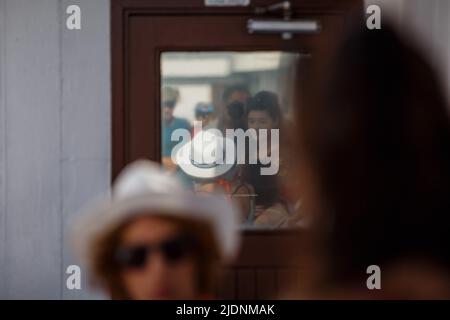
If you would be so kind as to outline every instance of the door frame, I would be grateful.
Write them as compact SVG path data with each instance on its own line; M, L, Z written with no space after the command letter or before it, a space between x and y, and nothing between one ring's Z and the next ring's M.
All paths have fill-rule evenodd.
M204 7L204 0L185 0L181 1L177 0L111 0L111 45L112 107L112 182L119 173L130 161L129 156L130 128L128 82L129 84L129 41L130 17L137 15L184 15L188 14L197 15L252 15L256 7L263 7L277 2L277 0L252 0L250 6L244 7ZM298 14L305 15L341 15L348 16L357 10L362 11L363 2L359 0L290 0L294 6L293 11L294 16Z

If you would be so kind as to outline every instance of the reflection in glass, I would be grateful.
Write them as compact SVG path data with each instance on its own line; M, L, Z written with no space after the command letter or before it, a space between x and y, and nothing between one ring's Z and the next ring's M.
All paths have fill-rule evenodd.
M283 159L283 151L286 147L283 139L287 124L291 122L296 66L301 56L295 53L267 51L265 52L166 52L161 55L162 154L162 162L164 166L182 179L188 187L197 192L223 192L242 209L242 223L247 227L259 227L270 228L289 227L295 225L300 218L296 199L291 199L285 182L286 172Z

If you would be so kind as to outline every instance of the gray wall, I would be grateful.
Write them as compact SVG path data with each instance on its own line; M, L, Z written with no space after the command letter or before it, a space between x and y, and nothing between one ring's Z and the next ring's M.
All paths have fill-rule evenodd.
M84 203L94 195L107 190L110 180L110 66L109 27L109 0L0 0L0 298L38 298L49 299L94 297L88 290L70 291L65 288L66 267L74 262L68 250L65 230L70 219ZM71 4L79 4L82 11L82 30L66 30L66 7Z

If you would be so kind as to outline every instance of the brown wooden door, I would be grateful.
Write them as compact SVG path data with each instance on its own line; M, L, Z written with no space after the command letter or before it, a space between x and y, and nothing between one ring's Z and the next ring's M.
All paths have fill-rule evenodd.
M356 10L361 10L362 1L352 0L341 1L301 0L291 1L293 18L313 19L320 22L321 31L315 34L295 35L291 40L285 40L278 34L249 34L247 30L247 21L251 18L255 18L254 8L266 6L276 2L266 0L252 1L249 7L206 7L202 0L173 1L169 0L112 0L113 107L113 178L128 163L141 157L161 161L161 117L160 98L161 76L161 53L173 51L192 52L199 51L251 51L272 50L305 53L314 55L320 47L331 43L342 31L350 13ZM225 267L218 291L219 297L233 299L244 299L277 297L282 291L284 278L291 282L299 280L297 276L300 267L291 258L294 253L284 249L297 247L296 238L291 231L245 231L241 255L235 264ZM281 18L276 15L271 18Z

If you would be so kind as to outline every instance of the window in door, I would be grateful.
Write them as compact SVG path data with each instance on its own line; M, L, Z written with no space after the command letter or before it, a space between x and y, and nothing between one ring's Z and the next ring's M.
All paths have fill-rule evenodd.
M222 192L240 208L242 225L246 228L280 228L296 226L301 220L301 212L298 199L289 191L288 170L284 164L288 146L286 140L293 118L296 76L300 59L306 59L308 55L296 52L272 51L174 52L161 52L161 159L164 166L175 174L194 192L206 193Z

